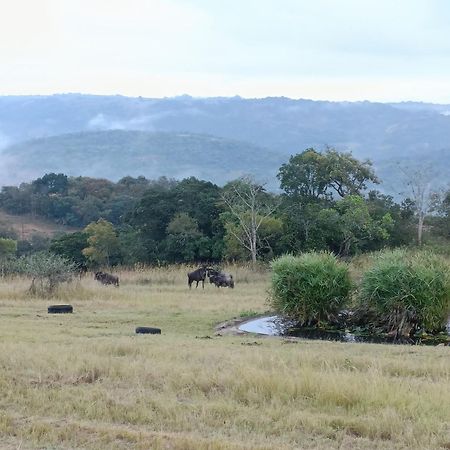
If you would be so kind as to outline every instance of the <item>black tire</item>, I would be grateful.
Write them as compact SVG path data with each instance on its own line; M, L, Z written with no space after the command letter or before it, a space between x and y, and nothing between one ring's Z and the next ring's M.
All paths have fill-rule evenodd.
M73 312L73 308L72 305L52 305L48 307L48 313L56 314L67 313L71 313Z
M135 331L138 334L161 334L161 329L153 327L137 327Z

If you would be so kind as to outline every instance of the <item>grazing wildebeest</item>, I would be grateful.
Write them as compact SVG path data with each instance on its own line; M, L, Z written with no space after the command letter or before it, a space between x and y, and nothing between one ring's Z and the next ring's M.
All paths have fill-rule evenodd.
M95 272L94 279L100 282L105 285L106 285L112 284L119 288L119 279L118 277L111 274L105 273L101 271Z
M87 265L83 263L80 263L76 265L76 269L78 273L80 279L85 275L87 274L88 270Z
M196 270L187 274L188 276L188 281L189 289L191 289L191 286L194 281L196 281L196 289L198 286L198 284L201 280L203 289L204 289L204 282L207 274L207 270L206 266L202 266Z
M208 275L210 283L216 285L216 287L227 287L234 288L234 281L232 275L219 271L218 271L214 269L208 268Z

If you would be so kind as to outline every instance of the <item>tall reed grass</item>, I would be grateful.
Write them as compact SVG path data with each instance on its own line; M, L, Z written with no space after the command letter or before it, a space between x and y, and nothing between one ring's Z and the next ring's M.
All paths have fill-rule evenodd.
M285 255L272 262L273 273L272 277L271 302L275 310L284 315L297 320L303 324L310 324L328 321L339 313L348 303L352 284L347 267L344 263L340 263L334 255L324 252L320 253L304 253L299 256Z
M448 266L442 258L430 252L423 252L412 254L404 249L379 253L373 262L373 266L365 272L361 283L360 298L362 305L375 311L377 320L386 326L388 331L394 330L399 334L409 334L412 328L418 327L430 331L439 331L444 327L448 319L450 311L450 271Z

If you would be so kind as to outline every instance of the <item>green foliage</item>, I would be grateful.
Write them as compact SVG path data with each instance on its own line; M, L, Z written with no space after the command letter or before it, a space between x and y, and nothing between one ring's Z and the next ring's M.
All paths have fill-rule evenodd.
M50 238L42 233L34 233L26 240L19 240L17 244L17 256L23 256L28 255L39 252L46 251L49 249L50 243Z
M110 265L117 262L119 257L120 247L119 240L112 224L104 219L99 219L99 220L88 225L84 230L88 237L87 242L89 246L82 250L82 253L92 265Z
M283 224L280 218L272 217L261 217L256 215L257 220L261 219L261 223L258 229L257 241L258 253L259 258L266 261L271 259L280 252L280 246L283 230ZM241 243L245 238L243 229L236 224L233 220L224 223L225 231L224 239L225 247L225 257L230 260L242 260L244 261L249 259L249 251ZM250 223L250 217L245 218L245 215L241 216Z
M41 178L39 178L32 182L33 189L35 193L48 194L63 194L67 193L68 185L68 177L61 173L57 174L53 173L48 173L50 174L46 174Z
M17 271L27 275L32 278L32 283L29 290L33 294L52 294L61 283L70 281L76 269L75 264L68 260L60 256L45 252L40 252L20 259L17 263Z
M197 237L201 235L199 231L198 225L197 221L185 213L177 213L172 219L169 223L167 227L167 234L177 235L185 237Z
M147 250L144 244L143 238L140 231L128 226L122 226L119 231L119 237L120 253L122 257L122 263L126 265L133 265L147 261Z
M5 258L9 258L15 256L17 249L17 241L12 239L2 238L0 238L0 258L4 259Z
M330 148L321 154L310 148L299 154L290 157L289 162L282 165L278 174L282 189L290 196L302 197L308 201L321 198L328 198L335 194L341 197L349 195L359 195L365 189L368 182L379 183L371 167L371 161L360 162L349 153L342 153Z
M376 240L380 242L386 241L389 237L389 232L393 227L392 218L388 212L378 220L374 220L371 216L367 204L362 197L355 195L350 195L336 203L337 219L336 230L339 235L339 247L338 254L344 256L356 253L363 249L365 243Z
M294 319L301 323L310 325L332 320L342 308L346 307L352 287L347 265L339 262L334 255L324 252L318 253L312 252L303 254L299 256L285 255L272 262L272 271L271 304L277 312Z
M74 232L52 240L49 250L53 253L74 262L78 266L85 265L87 261L82 252L88 245L87 240L89 236L86 232Z
M414 211L409 201L405 201L400 204L395 203L391 195L385 195L377 191L372 190L368 194L366 201L370 216L375 221L381 222L388 213L392 220L392 226L388 227L389 237L386 239L379 239L374 235L364 248L368 250L375 250L379 249L385 244L391 247L406 246L415 240L416 231L414 221Z
M379 322L389 332L394 332L398 335L407 335L416 327L432 331L438 331L444 326L448 318L450 310L450 272L448 264L438 256L430 252L424 252L412 254L404 250L382 252L377 256L372 267L364 273L359 296L362 307L374 311Z

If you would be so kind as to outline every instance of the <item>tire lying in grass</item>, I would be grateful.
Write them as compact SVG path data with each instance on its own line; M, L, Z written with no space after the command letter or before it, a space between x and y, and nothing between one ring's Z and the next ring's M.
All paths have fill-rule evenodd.
M161 330L160 328L150 327L137 327L135 331L138 334L161 334Z
M73 312L73 308L72 305L50 305L52 306L48 306L48 313L52 314L71 313Z

